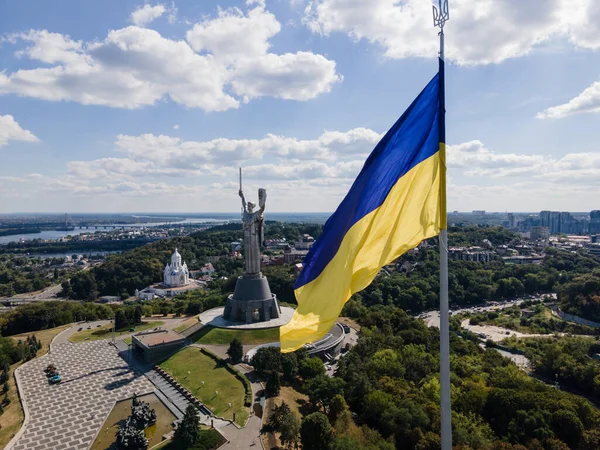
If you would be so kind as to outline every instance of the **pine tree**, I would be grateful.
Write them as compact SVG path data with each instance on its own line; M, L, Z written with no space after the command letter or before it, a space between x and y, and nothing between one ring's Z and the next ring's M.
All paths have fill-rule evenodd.
M135 308L134 313L134 323L137 324L141 323L142 321L143 311L141 306L139 305L138 304Z
M8 381L6 381L3 386L3 393L7 393L9 391L10 387Z
M199 442L200 436L199 421L196 408L190 404L185 411L185 415L175 431L173 439L173 444L174 448L186 449L192 447Z

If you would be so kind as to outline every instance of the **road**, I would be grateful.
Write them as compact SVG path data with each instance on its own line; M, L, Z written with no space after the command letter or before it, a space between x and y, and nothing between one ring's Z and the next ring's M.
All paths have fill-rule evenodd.
M479 312L495 310L501 309L520 304L525 301L530 300L542 300L542 296L530 299L519 299L502 302L495 302L481 306L476 306L454 309L456 310L449 310L451 315L458 313L466 313L475 314ZM429 327L439 327L439 311L435 310L418 315L418 317L423 319Z

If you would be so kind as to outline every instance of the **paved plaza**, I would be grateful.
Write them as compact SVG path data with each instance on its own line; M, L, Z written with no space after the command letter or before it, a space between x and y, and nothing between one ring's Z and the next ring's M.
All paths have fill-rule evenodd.
M35 450L88 449L116 401L131 397L134 392L140 394L154 391L154 387L140 372L132 372L125 361L119 357L116 349L105 340L77 344L65 343L52 346L51 352L47 356L30 361L17 370L20 388L29 417L24 426L24 432L14 444L13 450ZM49 385L43 371L50 362L55 365L62 377L62 382L56 385Z
M291 319L295 311L292 307L281 306L281 316L278 318L263 322L255 322L247 324L246 323L229 321L223 318L224 307L222 307L211 309L200 314L199 319L201 323L220 328L241 329L239 330L257 329L270 328L282 326L288 323Z

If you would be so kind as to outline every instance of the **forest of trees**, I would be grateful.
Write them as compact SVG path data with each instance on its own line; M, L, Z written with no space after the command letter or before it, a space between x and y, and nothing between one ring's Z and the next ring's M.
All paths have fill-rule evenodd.
M554 336L546 338L525 339L507 338L502 344L524 353L531 361L534 373L542 378L551 382L556 382L583 394L596 399L600 402L600 361L593 357L600 352L600 342L593 339L571 336Z
M239 224L234 223L215 227L192 234L186 237L178 237L156 242L122 254L109 256L103 264L85 272L81 272L72 277L70 281L63 284L63 296L80 300L91 300L103 295L119 295L126 297L133 295L136 289L140 289L161 280L165 264L169 261L174 248L177 247L190 270L198 269L208 262L208 256L225 256L230 254L232 242L244 238ZM321 226L310 224L302 225L267 222L265 238L285 238L292 242L305 232L320 235ZM293 301L292 281L286 276L286 283L280 283L282 277L277 268L265 268L265 273L273 277L271 287L286 301ZM242 272L243 262L238 259L223 258L213 264L218 276L230 277ZM281 286L280 290L274 289Z
M600 322L600 268L594 267L594 270L589 273L575 277L570 281L560 286L558 290L559 299L564 312L570 313L593 321Z
M0 297L11 296L17 294L40 290L51 285L55 280L47 275L47 271L43 269L43 266L52 264L55 260L49 259L46 261L38 260L34 260L24 257L19 257L8 255L0 255Z
M257 354L256 369L265 373L274 370L279 371L284 384L298 385L320 415L318 419L311 414L304 417L300 428L313 430L312 436L304 436L301 430L299 439L310 447L339 450L395 448L425 450L440 449L439 331L435 328L429 328L397 307L378 305L362 309L356 318L362 327L358 344L341 360L334 379L310 370L309 358L302 354L279 354L271 349L261 349ZM456 450L590 450L600 448L600 412L584 398L564 392L529 376L493 349L484 350L473 340L463 338L451 333L452 402L453 408L453 443ZM317 429L322 436L321 447L312 446ZM346 404L355 415L355 420L350 419Z

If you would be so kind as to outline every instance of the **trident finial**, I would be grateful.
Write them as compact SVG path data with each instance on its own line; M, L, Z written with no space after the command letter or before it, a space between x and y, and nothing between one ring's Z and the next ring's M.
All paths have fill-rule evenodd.
M439 27L442 31L445 24L449 19L449 15L448 0L438 0L438 8L434 5L432 5L433 13L433 18L434 26Z

